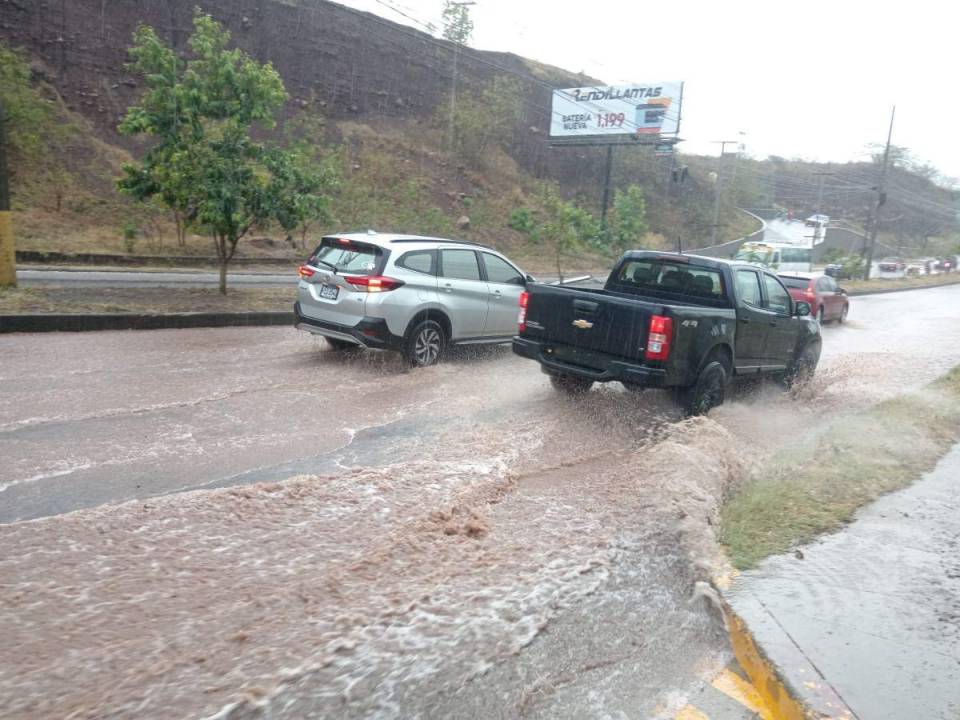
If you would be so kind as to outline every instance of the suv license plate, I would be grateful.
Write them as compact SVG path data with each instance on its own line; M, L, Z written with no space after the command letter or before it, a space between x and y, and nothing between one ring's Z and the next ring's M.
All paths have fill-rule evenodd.
M336 286L326 285L322 285L320 289L320 296L323 298L335 300L338 296L339 288Z

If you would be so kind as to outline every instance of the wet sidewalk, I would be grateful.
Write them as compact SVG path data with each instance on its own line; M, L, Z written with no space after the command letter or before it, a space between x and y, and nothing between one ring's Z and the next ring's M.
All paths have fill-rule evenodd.
M907 718L954 720L960 717L960 449L958 445L923 479L907 489L888 495L862 510L848 528L803 548L802 552L771 558L738 578L727 596L734 610L745 621L759 646L781 673L794 692L822 716L866 720L903 720Z

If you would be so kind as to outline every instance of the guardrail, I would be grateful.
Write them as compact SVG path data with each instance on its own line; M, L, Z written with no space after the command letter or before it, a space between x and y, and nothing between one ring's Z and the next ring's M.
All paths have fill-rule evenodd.
M706 248L689 249L689 253L710 257L723 258L728 259L733 257L745 242L763 241L767 225L766 220L754 211L738 208L742 212L746 213L757 220L761 223L761 228L753 233L742 238Z

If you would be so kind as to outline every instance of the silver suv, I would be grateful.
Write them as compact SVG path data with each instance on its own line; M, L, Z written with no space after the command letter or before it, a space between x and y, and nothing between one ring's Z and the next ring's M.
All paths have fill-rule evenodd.
M436 363L449 344L495 344L509 342L516 333L520 295L532 279L501 254L489 248L468 242L404 235L380 234L370 231L365 234L348 234L326 237L299 271L298 300L295 305L296 328L324 336L335 350L359 346L400 351L415 366L427 366Z

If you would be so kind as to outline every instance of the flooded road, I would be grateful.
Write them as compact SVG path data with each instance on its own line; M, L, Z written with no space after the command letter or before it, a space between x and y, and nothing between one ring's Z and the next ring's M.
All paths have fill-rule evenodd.
M824 329L824 354L818 380L796 400L767 388L744 390L707 419L681 422L664 393L632 394L613 384L576 401L557 396L536 366L501 349L456 354L440 367L408 373L393 355L331 353L323 342L286 328L226 329L1 337L3 392L0 396L0 522L0 604L0 630L9 640L0 650L0 698L13 699L11 717L139 717L670 717L693 685L728 659L723 634L706 601L689 602L692 585L719 562L710 531L724 490L750 463L814 422L843 414L937 376L960 359L960 288L955 287L853 299L849 325Z

